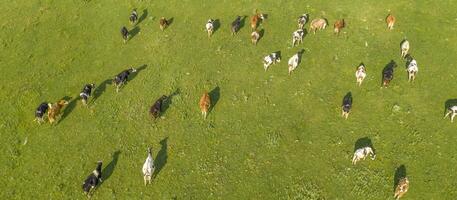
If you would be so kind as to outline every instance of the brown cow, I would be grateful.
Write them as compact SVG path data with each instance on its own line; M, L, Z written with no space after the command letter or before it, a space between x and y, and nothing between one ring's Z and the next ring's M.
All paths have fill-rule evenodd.
M252 30L256 30L261 21L265 19L264 15L262 13L258 13L257 9L256 11L255 9L255 14L251 17L250 22Z
M209 95L206 91L202 96L199 102L199 104L202 114L206 120L207 114L208 112L211 104L211 100Z
M49 108L50 108L48 112L48 118L50 123L52 124L58 119L56 119L60 113L61 109L66 105L68 104L68 101L64 100L60 100L60 101L54 104L48 104Z
M168 24L170 24L168 20L165 20L167 19L163 17L159 20L160 28L162 31L170 25Z
M337 20L334 24L334 33L338 35L339 35L340 32L345 26L346 25L344 19L340 19L342 20Z
M386 18L386 20L387 26L389 30L392 30L395 23L396 19L393 15L389 14Z
M403 177L405 178L400 179L395 191L394 198L398 199L405 195L409 188L409 181L407 177Z
M313 31L314 35L316 31L317 30L321 30L326 28L327 24L327 20L322 18L318 18L313 20L312 20L310 24L310 31Z

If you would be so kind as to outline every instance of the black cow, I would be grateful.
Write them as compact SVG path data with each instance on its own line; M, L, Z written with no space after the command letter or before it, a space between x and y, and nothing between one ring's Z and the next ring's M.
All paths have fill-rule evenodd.
M129 37L129 32L128 30L125 26L121 28L121 34L123 38L124 42L125 43L126 43Z
M390 82L393 78L394 69L391 67L386 68L383 72L383 87L387 87L388 86Z
M241 26L241 16L237 16L237 18L233 21L231 25L231 29L232 35L236 34L239 30Z
M344 119L347 119L350 111L352 107L352 96L350 92L348 94L347 93L343 99L342 106L342 116L346 118Z
M87 105L87 101L88 99L91 95L92 89L94 89L95 85L95 84L91 83L93 84L86 84L80 94L81 100L82 98L82 103L85 105Z
M98 160L96 169L89 175L83 183L82 187L84 192L87 196L90 196L92 191L96 188L98 184L102 182L102 174L101 170L102 166L102 161L99 161Z
M44 123L44 117L49 107L48 103L46 102L42 102L44 103L41 103L38 107L35 112L35 121L37 121L40 125L43 121Z
M125 70L114 77L113 82L113 83L116 87L116 92L118 92L121 86L125 84L127 82L128 78L128 76L132 73L137 71L136 69L132 68L131 69Z
M155 119L159 117L160 117L160 115L162 111L162 105L164 101L168 98L166 95L164 95L161 97L151 106L150 111L151 116Z
M137 10L133 10L129 18L130 23L132 24L136 24L138 20L138 15L136 11Z

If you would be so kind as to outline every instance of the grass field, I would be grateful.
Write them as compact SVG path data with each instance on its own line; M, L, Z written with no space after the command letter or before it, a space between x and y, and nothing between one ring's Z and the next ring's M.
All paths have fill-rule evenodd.
M442 118L446 103L457 97L456 75L457 35L457 2L451 0L431 1L426 0L382 1L272 1L223 1L183 0L179 1L59 0L0 1L0 71L2 75L0 87L0 136L0 199L85 199L81 187L82 182L95 167L97 160L104 160L103 182L94 194L93 199L393 199L394 179L396 171L402 164L410 181L410 189L404 199L457 199L455 167L457 163L456 124ZM261 26L266 32L256 47L250 44L249 18L237 36L230 36L230 24L237 15L252 15L255 8L269 15ZM296 18L303 13L309 13L311 18L326 17L331 25L324 31L306 35L303 44L291 49L291 33L297 29ZM57 125L33 123L35 108L43 101L54 102L64 97L73 97ZM419 72L415 83L408 83L398 44L405 38L411 42L410 54L418 61ZM144 186L141 170L148 146L152 146L158 173L152 185ZM373 161L368 159L353 166L351 160L357 141L372 143L378 157ZM110 83L114 75L132 66L144 68L129 79L128 83L118 94ZM131 30L127 17L136 7L141 19L131 40L123 44L119 31L124 24ZM158 97L173 94L160 121L153 122L148 113L149 108ZM198 100L204 91L210 91L215 105L204 121L198 107ZM99 87L86 109L77 98L84 84L93 82ZM380 89L382 69L392 60L397 63L394 78L388 89ZM347 92L352 92L354 104L348 121L340 117L341 101ZM261 58L274 51L281 51L283 61L264 72ZM305 52L301 63L290 77L287 73L287 59L303 48ZM366 63L368 75L361 87L356 86L354 72L360 62ZM210 40L203 27L209 18L219 19L221 24ZM348 24L339 38L332 34L333 22L343 17ZM394 30L388 32L384 20L389 11L398 18ZM172 26L161 32L158 23L161 16L173 19Z

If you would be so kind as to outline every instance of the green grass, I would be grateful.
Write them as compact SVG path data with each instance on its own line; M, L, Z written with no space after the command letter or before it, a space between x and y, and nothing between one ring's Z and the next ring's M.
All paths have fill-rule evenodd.
M436 1L272 1L164 1L52 0L0 1L0 71L2 75L0 87L0 153L0 199L85 199L80 184L94 168L97 160L104 160L105 180L94 194L94 199L382 199L392 199L394 176L397 167L404 164L411 184L405 199L452 199L457 196L455 170L457 164L455 124L442 119L445 101L457 97L455 82L457 49L456 2L450 0ZM106 86L106 90L86 108L78 101L72 101L65 111L65 117L55 126L45 124L40 126L33 122L35 108L43 101L54 102L65 96L77 97L83 85L91 82ZM269 16L262 26L266 33L256 47L250 44L250 29L248 20L237 36L230 36L229 25L236 15L251 15L255 7ZM307 11L312 18L324 16L331 25L324 31L307 35L299 47L291 48L291 33L296 30L296 18ZM411 55L417 59L420 70L415 83L408 83L403 61L400 57L399 44L404 37L411 41ZM144 187L141 170L148 146L152 146L161 170L151 186ZM355 166L350 165L355 142L364 137L370 138L377 153L377 160L364 160ZM128 15L136 7L141 15L146 8L148 15L139 25L140 32L124 45L119 32L122 25L128 25ZM117 95L112 85L101 84L126 68L146 66ZM203 121L198 106L198 100L204 91L210 91L220 87L220 97L207 119ZM170 94L178 90L179 94L174 96L162 119L152 122L148 113L149 108L162 94ZM388 89L380 89L381 71L390 60L396 61L395 77ZM349 91L353 94L354 104L349 120L339 117L342 97ZM279 49L282 53L283 61L264 72L261 61L264 56ZM306 49L302 62L290 77L287 73L287 59L302 48ZM221 26L210 40L203 27L208 18L219 18ZM356 86L354 72L360 62L366 63L368 75L361 87ZM348 24L339 38L333 35L331 24L343 17ZM397 17L394 31L387 31L384 19L390 10ZM159 30L158 19L163 16L175 18L170 27L163 32ZM400 111L392 112L393 105L400 105Z

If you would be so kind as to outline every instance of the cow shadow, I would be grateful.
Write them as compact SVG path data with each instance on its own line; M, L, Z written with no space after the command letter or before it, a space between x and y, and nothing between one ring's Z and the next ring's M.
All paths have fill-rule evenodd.
M266 30L263 29L259 30L259 37L258 42L262 39L265 33L265 31Z
M174 17L172 17L167 20L168 24L168 26L172 26L171 25L174 21Z
M370 138L366 137L362 137L364 138L360 138L355 142L354 147L354 152L358 149L366 147L371 147L373 151L373 153L375 153L375 149Z
M343 107L345 104L350 104L352 106L353 101L352 94L353 93L349 92L343 97L342 104Z
M401 179L406 177L407 176L406 167L403 165L402 165L398 167L395 172L394 177L393 191L395 192L396 188L398 184Z
M130 32L129 30L130 36L129 40L133 39L140 31L140 27L139 26L135 26Z
M78 99L81 99L79 98L74 98L67 96L66 96L61 99L68 101L68 105L63 109L63 112L61 117L59 121L59 123L65 119L74 109L76 106Z
M220 20L219 19L215 19L213 23L213 35L218 29L219 31L219 29L221 25Z
M168 137L166 137L166 138L160 141L161 147L155 159L156 167L155 172L154 170L153 177L155 178L160 172L163 169L167 162L168 156L167 147L168 149L167 143Z
M94 91L94 93L93 97L92 102L95 102L98 97L100 97L102 93L106 90L107 85L112 83L112 79L106 79L106 80L99 84Z
M213 110L220 98L220 87L218 86L216 87L207 94L209 95L211 100L211 104L209 112L211 112Z
M100 183L102 184L107 180L110 178L113 173L118 161L119 157L119 156L121 152L122 151L118 150L113 153L111 162L106 165L106 166L102 171L102 179L104 181Z
M298 64L299 66L302 60L302 57L305 51L306 50L302 49L301 50L297 52L298 56Z
M445 115L449 108L453 106L457 106L457 99L450 99L446 100L446 101L444 105L444 115Z
M137 68L136 67L136 72L132 73L129 77L130 77L129 80L133 80L141 71L147 68L147 64L143 64L143 65Z
M398 67L397 66L396 62L393 60L391 60L383 69L381 75L381 86L383 86L384 78L384 74L388 73L387 72L391 71L393 75L394 69L394 68Z
M163 103L162 107L162 111L161 115L166 113L165 112L169 109L168 108L170 107L170 104L173 104L173 97L180 94L181 92L181 90L179 88L174 91L174 92L167 96L167 97Z
M247 16L241 16L240 24L239 28L237 32L239 32L245 25L245 23Z
M148 14L148 10L146 9L144 9L142 15L139 17L138 22L136 25L137 25L146 19Z

